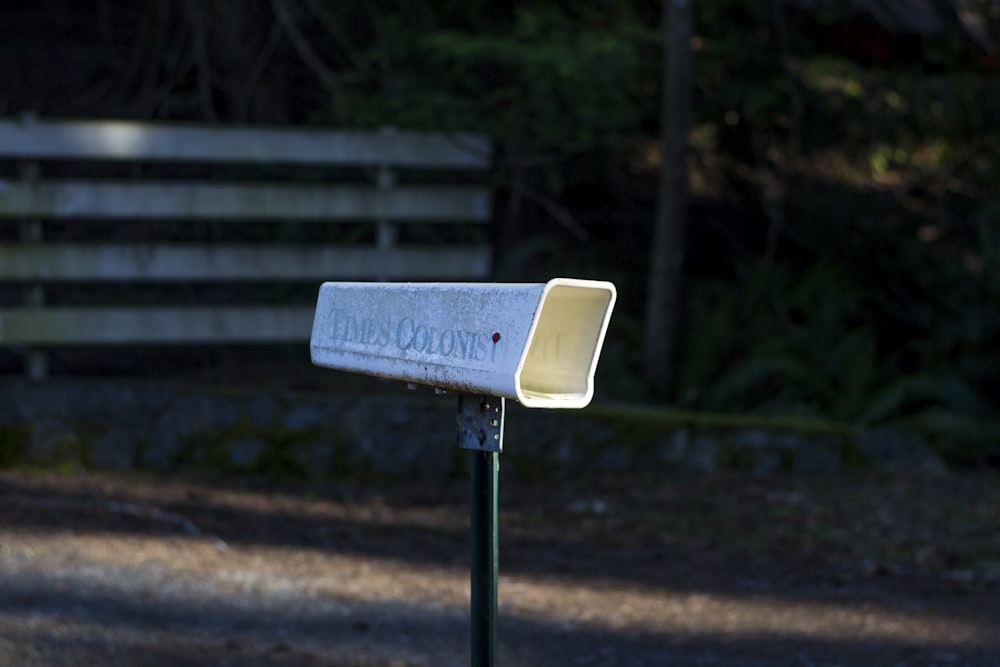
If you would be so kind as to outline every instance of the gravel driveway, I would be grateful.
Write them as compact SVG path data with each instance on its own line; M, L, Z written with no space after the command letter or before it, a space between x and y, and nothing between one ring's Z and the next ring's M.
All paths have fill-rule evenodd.
M322 488L173 481L109 475L87 477L0 473L0 665L218 665L455 666L468 664L468 523L464 485L335 485ZM796 480L698 480L670 484L597 483L583 492L571 485L525 485L506 495L501 520L500 663L513 666L798 665L1000 665L1000 588L987 567L954 568L990 560L989 545L1000 546L996 534L983 535L973 554L948 549L947 541L963 535L943 535L905 563L870 545L876 558L854 558L857 539L816 548L800 540L809 503L830 503L826 494ZM755 513L772 516L776 507L787 526L780 530L761 525L732 530ZM989 517L963 522L964 530L989 532ZM691 500L699 495L717 499L705 507ZM701 528L673 520L682 513ZM967 480L934 482L968 488Z

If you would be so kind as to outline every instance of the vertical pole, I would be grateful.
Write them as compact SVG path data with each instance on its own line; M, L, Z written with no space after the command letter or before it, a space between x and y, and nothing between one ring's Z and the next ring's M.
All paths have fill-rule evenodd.
M496 667L498 650L497 620L498 616L498 575L499 565L498 522L497 518L499 454L502 449L504 398L467 395L459 395L458 414L458 440L460 448L470 449L471 509L471 667Z
M471 555L471 664L475 667L494 667L497 663L498 571L498 535L497 506L498 452L472 451L471 456L471 529L472 538Z

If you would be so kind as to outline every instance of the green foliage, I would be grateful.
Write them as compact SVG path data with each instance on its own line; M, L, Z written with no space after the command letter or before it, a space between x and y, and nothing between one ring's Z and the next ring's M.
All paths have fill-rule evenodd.
M834 265L816 265L798 276L785 267L759 264L746 268L744 278L753 297L718 283L696 288L692 294L692 329L678 373L679 393L694 405L712 410L739 409L758 411L786 410L850 421L858 419L866 393L875 383L876 337L871 327L861 323L861 295L847 288L846 279ZM705 331L696 329L704 321Z
M488 133L501 142L514 141L522 151L553 151L562 154L604 145L623 132L631 131L637 121L637 107L631 91L638 66L636 24L627 10L614 17L591 10L575 14L550 3L517 5L507 23L491 21L491 13L474 2L439 10L444 23L435 29L414 31L397 17L386 16L385 38L372 44L365 54L366 61L380 64L379 77L373 80L373 69L350 72L344 77L349 85L343 111L347 124L369 126L387 124L418 128L474 130ZM372 85L381 87L379 94L371 95Z
M905 304L886 299L880 285L867 283L862 276L850 276L837 264L819 263L798 274L784 267L759 262L745 268L741 278L747 289L720 282L701 283L692 290L688 310L689 327L678 372L678 393L690 407L707 410L764 413L798 413L864 425L889 423L908 426L941 441L950 438L955 460L968 461L996 450L995 426L990 426L997 355L985 341L998 339L1000 324L987 301L962 303L947 317L925 318L924 310L939 314L956 300L954 291L969 283L967 278L951 286L952 292L932 292ZM909 330L903 325L916 321L923 325ZM945 270L921 273L941 277ZM986 330L983 318L992 320Z
M1000 168L1000 90L994 77L963 64L969 49L949 34L924 42L923 63L886 67L862 65L827 47L820 35L800 31L794 17L773 4L717 0L698 5L696 126L713 140L699 147L715 188L706 194L760 208L774 237L763 253L740 252L735 278L700 278L688 287L675 396L682 405L701 410L812 414L859 424L894 424L916 429L967 463L1000 450L991 420L1000 406L999 373L1000 314L994 305L1000 301L1000 212L994 192ZM809 17L821 24L837 25L841 15Z
M636 109L625 88L637 66L633 44L599 26L574 24L552 4L537 8L521 7L515 9L514 24L510 34L487 37L450 31L432 35L424 42L432 61L445 68L465 99L474 102L465 109L482 123L486 111L495 136L523 136L542 147L563 151L568 147L589 147L635 124ZM469 76L476 71L491 73L489 77ZM496 86L497 81L511 83L506 86Z
M13 423L0 427L0 469L9 468L22 464L27 456L31 438L31 425L19 423Z

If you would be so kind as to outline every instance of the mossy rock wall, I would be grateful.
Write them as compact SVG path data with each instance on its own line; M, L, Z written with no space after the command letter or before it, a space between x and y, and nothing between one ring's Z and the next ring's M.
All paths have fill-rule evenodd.
M13 378L0 382L0 465L76 465L99 469L133 468L163 472L193 471L214 474L247 474L310 479L365 477L388 479L441 479L464 474L465 458L456 445L456 397L403 391L393 384L377 385L385 391L363 394L276 393L249 389L223 389L118 381L51 381L37 384ZM831 474L857 465L941 470L940 464L918 440L896 434L860 432L839 425L789 420L758 420L597 405L580 411L528 410L508 402L501 474L538 478L612 472L708 474L733 469L756 473Z

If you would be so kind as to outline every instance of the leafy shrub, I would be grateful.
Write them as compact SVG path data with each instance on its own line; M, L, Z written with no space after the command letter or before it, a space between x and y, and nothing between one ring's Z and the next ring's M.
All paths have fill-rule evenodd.
M790 268L759 261L742 267L743 285L713 281L695 284L688 302L686 334L678 372L677 394L690 407L715 411L794 412L861 424L900 423L936 436L961 431L965 448L976 439L977 423L986 426L998 407L994 384L1000 323L988 299L975 299L973 293L987 287L938 266L900 284L870 282L871 269L848 273L842 264L821 261L799 273ZM980 437L980 447L996 447Z

